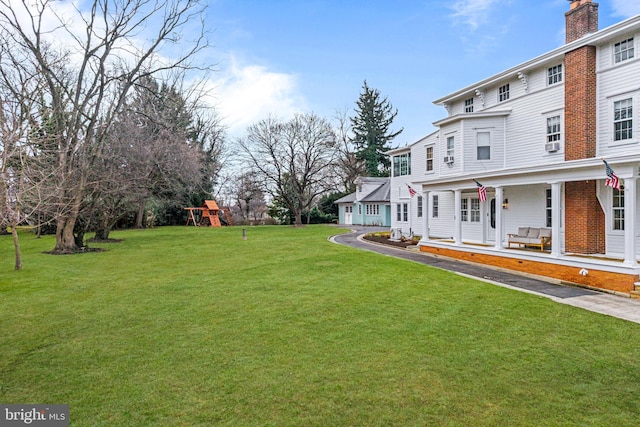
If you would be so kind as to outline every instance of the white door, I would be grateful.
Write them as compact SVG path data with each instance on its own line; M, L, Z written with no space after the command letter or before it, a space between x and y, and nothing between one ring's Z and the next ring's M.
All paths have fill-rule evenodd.
M353 222L352 216L353 206L351 205L345 205L344 216L344 224L347 225L352 225L352 220Z

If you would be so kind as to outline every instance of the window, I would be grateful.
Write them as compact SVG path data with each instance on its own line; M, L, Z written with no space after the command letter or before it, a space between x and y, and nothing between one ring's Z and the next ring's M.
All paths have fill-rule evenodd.
M402 220L401 207L400 203L399 205L398 203L396 206L396 219L399 223Z
M418 196L417 201L417 217L421 218L423 215L423 198L422 196Z
M438 203L439 205L438 195L433 195L432 204L432 217L434 218L438 218Z
M563 82L562 81L562 64L548 68L548 85L552 85Z
M479 198L472 198L471 200L470 221L473 222L480 222L480 202Z
M633 99L631 98L614 102L614 141L618 141L630 139L632 138L633 129L632 122L633 113L632 106Z
M428 146L430 147L426 147L426 171L433 171L433 146Z
M624 189L618 190L614 188L613 191L613 230L624 230Z
M507 84L500 87L499 88L499 102L503 102L509 99L509 84Z
M469 98L464 101L465 109L465 113L472 113L474 110L473 104L474 100L473 98Z
M552 227L552 194L551 189L546 189L546 227Z
M454 154L455 145L455 141L453 136L449 136L451 137L447 137L447 151L446 155L449 156L453 156Z
M477 138L477 160L490 160L490 143L491 141L490 136L490 132L479 132L476 134Z
M561 120L560 116L547 117L547 143L558 142L561 138Z
M614 45L614 63L618 63L626 60L634 58L634 41L633 37L628 39L620 42Z
M461 217L461 221L468 221L468 199L461 199L461 213L460 211Z
M358 215L362 215L362 206L360 203L358 206Z
M393 157L393 176L402 176L411 174L411 153L407 153Z
M403 221L406 222L408 221L408 205L407 203L403 203L402 205L403 215Z
M366 204L366 209L365 207L366 215L379 215L379 204Z

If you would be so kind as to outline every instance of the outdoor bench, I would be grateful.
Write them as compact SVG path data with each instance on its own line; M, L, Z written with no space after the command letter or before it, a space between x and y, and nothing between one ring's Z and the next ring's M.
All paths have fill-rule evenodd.
M508 234L508 248L511 248L511 244L517 244L520 246L534 246L539 247L542 252L545 247L550 245L551 239L551 229L547 228L525 227L519 227L517 234Z

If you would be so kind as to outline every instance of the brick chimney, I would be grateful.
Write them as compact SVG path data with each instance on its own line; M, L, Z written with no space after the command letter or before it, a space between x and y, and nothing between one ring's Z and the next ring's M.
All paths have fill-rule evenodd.
M565 80L565 160L568 161L596 157L596 46L584 45L566 53L564 58ZM565 220L565 244L567 252L587 254L605 253L605 216L596 196L596 181L565 182L565 212L569 213ZM598 4L588 0L573 0L566 15L566 42L569 43L598 30Z
M570 10L565 14L566 24L566 43L569 43L582 37L587 34L596 32L598 29L598 4L594 3L590 0L571 0Z

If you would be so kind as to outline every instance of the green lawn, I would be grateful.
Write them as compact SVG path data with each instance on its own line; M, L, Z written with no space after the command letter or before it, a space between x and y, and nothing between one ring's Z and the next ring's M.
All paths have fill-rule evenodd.
M203 229L176 227L112 233L121 243L99 245L108 251L60 257L43 253L54 246L53 238L22 235L24 271L14 272L11 236L0 236L0 403L65 403L70 405L73 426L242 426L435 425L544 426L553 425L636 426L640 420L640 325L562 305L543 298L483 283L421 265L329 243L327 237L340 231L328 226L247 228L248 240L243 241L241 228Z

